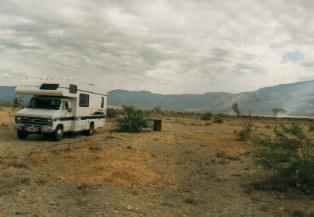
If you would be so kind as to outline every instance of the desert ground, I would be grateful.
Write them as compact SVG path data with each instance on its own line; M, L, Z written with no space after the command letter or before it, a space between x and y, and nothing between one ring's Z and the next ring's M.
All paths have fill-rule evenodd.
M114 122L108 121L104 129L98 129L91 138L81 135L67 136L60 142L49 141L43 136L34 135L25 141L19 141L16 136L11 109L3 107L0 111L0 217L26 216L31 217L52 217L67 216L80 217L119 216L256 216L310 216L314 211L313 195L305 194L294 189L284 192L259 190L252 187L254 182L265 178L269 174L252 162L252 155L258 147L250 141L239 141L237 133L242 127L246 120L234 118L224 118L224 123L213 123L193 117L163 117L163 130L159 132L147 131L138 134L118 133L113 131ZM271 133L274 120L268 119L253 119L254 135ZM308 124L305 120L303 126Z

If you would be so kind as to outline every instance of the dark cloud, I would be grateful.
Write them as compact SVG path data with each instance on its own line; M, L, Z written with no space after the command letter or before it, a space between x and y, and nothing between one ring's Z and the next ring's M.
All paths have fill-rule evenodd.
M314 68L314 61L312 62L304 62L302 65L305 67L310 68ZM313 76L314 76L314 75L313 74Z

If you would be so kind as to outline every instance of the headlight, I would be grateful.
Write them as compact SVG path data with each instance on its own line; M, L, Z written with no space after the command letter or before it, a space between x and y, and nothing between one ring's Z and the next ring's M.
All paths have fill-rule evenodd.
M16 121L21 121L23 119L19 116L16 116Z
M52 119L48 119L48 121L47 119L48 123L52 123Z

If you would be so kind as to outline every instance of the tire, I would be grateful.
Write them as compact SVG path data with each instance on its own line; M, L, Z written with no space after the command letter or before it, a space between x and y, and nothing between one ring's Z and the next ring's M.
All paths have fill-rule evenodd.
M94 123L90 123L89 129L84 133L88 136L92 136L94 133Z
M63 128L60 124L60 126L58 126L53 134L53 139L56 141L61 141L63 138Z
M23 130L18 130L17 133L17 137L21 140L26 140L28 138L29 134L29 133Z

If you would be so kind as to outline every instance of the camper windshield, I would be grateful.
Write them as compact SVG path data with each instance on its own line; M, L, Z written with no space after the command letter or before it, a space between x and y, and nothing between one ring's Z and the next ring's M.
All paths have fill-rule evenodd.
M32 98L29 105L29 108L36 109L42 109L55 110L59 110L61 104L61 100L59 99L41 98Z

